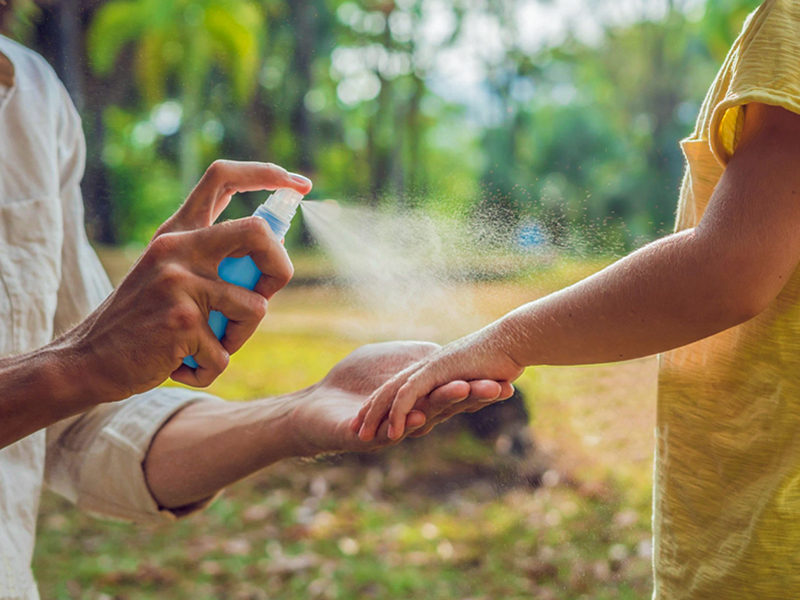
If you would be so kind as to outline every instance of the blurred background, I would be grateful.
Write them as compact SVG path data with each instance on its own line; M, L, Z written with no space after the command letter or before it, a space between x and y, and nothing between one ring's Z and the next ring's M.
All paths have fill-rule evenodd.
M437 303L456 303L468 293L471 314L443 328L424 329L426 338L445 343L516 306L585 277L626 251L671 230L683 164L678 141L690 133L701 102L754 0L64 0L51 2L18 0L2 11L4 33L43 54L63 80L82 116L89 152L84 188L88 232L113 280L118 282L160 223L170 215L210 162L217 158L273 161L315 180L311 197L398 213L409 210L466 223L500 220L516 252L473 263ZM90 520L55 497L45 497L35 567L44 599L383 598L501 599L644 598L650 595L650 497L656 369L652 359L599 367L530 369L520 382L520 398L485 418L457 421L438 434L379 455L280 465L231 488L207 513L170 527L136 527ZM299 222L286 239L298 276L272 304L267 320L211 391L233 400L246 400L309 386L358 344L418 333L399 320L352 301L330 257ZM224 217L249 215L265 194L235 197Z

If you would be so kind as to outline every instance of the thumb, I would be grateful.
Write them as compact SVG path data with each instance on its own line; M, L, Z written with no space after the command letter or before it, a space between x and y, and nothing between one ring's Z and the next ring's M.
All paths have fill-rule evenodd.
M160 228L158 234L162 233L193 230L209 226L214 223L221 213L229 203L232 196L237 193L252 191L273 190L281 188L290 188L304 195L311 191L312 182L301 175L290 173L282 167L271 163L245 162L218 160L211 164L197 185L174 215Z

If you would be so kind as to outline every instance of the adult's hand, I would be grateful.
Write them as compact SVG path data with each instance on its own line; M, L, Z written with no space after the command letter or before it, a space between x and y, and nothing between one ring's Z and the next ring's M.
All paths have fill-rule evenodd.
M283 396L250 402L197 402L178 412L156 435L144 464L148 485L161 506L176 509L206 498L230 484L282 459L341 452L374 450L399 442L387 439L385 427L370 443L361 442L349 425L369 396L397 372L436 351L439 347L434 344L410 342L390 342L362 347L337 364L322 381L304 390ZM409 415L406 435L419 435L458 412L475 411L490 403L510 397L514 390L508 382L480 381L454 381L434 390Z
M272 164L219 161L211 165L183 205L158 231L140 258L119 286L94 313L64 337L61 343L72 345L77 351L84 378L91 380L99 402L115 401L153 388L169 378L194 386L206 387L227 367L229 357L250 337L265 313L268 300L289 281L293 273L292 265L281 243L262 219L254 217L213 224L234 193L288 187L305 194L312 188L309 180ZM217 268L223 258L250 255L263 274L253 292L219 279ZM207 323L210 310L218 310L230 319L225 336L218 342ZM200 367L192 369L182 364L183 357L193 355Z
M433 390L423 398L407 416L404 435L394 440L388 438L388 424L384 424L369 443L362 442L351 424L370 396L400 371L436 353L440 348L437 344L416 342L389 342L365 346L355 351L335 366L324 379L304 392L306 398L299 402L292 415L293 429L296 433L296 445L304 456L323 453L373 450L397 443L408 435L417 437L428 432L436 425L461 412L474 412L493 402L509 398L514 393L510 382L485 380L465 381L451 381Z

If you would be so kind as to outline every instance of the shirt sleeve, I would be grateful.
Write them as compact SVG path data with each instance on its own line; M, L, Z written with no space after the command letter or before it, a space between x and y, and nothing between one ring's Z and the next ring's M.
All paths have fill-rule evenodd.
M163 509L156 502L146 482L143 464L152 441L162 426L182 408L199 401L222 401L212 396L181 388L158 388L118 403L98 406L84 414L58 423L48 428L45 473L45 481L49 488L76 504L79 508L96 516L138 522L156 522L173 520L205 508L214 497L176 510Z
M87 511L100 516L141 522L169 520L203 508L211 499L177 510L162 510L152 496L145 479L143 463L153 438L166 421L187 405L200 400L218 400L214 397L189 390L173 388L160 388L119 403L99 406L82 415L57 423L47 429L45 480L49 487ZM54 324L55 335L59 335L87 317L112 292L112 286L85 233L83 204L80 186L85 164L85 145L80 118L65 89L59 84L57 134L60 186L64 231L61 278Z
M726 166L737 146L743 127L747 104L756 102L782 107L800 115L800 3L795 0L766 0L751 16L746 23L738 44L729 58L730 64L719 83L724 86L725 93L713 109L707 134L713 154L722 166Z

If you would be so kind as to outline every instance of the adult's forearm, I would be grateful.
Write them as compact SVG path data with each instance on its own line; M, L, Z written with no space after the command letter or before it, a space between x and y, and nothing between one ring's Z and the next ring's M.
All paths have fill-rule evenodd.
M5 447L37 431L64 419L89 409L97 403L90 378L86 377L85 361L79 353L63 343L56 342L33 352L0 359L0 448Z
M188 505L207 498L227 486L282 459L303 454L292 428L292 412L301 393L246 403L222 402L200 402L190 405L175 415L158 433L152 443L144 464L146 478L151 491L160 506L173 509Z
M740 267L697 230L688 230L654 242L589 278L561 291L521 307L489 327L492 337L521 365L564 365L600 363L632 359L664 352L699 340L746 321L762 309L763 299L752 292L758 288L756 279Z

